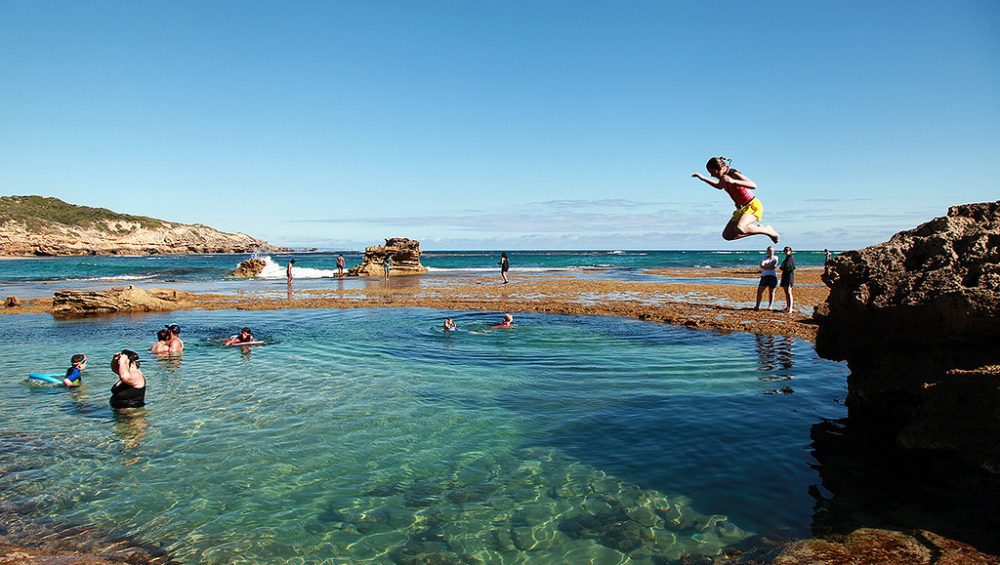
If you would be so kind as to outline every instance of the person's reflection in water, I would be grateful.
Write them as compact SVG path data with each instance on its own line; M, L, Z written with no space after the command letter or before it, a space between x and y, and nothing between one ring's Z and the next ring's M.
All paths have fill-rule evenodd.
M793 355L793 347L795 338L790 336L782 336L777 344L777 354L778 364L781 369L787 371L791 370L794 366ZM790 378L794 375L788 374L789 378Z
M174 353L176 354L161 355L155 357L156 360L160 367L172 374L175 374L181 367L181 362L183 358L183 355L179 353Z
M287 288L287 300L291 302L294 298L294 292L292 287L289 283L289 285Z
M122 443L121 452L124 456L129 450L138 447L144 438L148 425L146 408L134 408L114 410L114 429ZM124 461L122 465L130 465L140 461L142 457L136 456Z
M775 355L775 336L767 334L755 334L757 355L758 355L759 366L758 371L766 373L774 370L777 365Z

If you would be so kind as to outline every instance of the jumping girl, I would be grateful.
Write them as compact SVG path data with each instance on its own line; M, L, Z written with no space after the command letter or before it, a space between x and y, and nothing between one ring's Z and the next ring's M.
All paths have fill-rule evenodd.
M696 172L691 175L720 190L725 190L735 203L736 210L724 229L722 235L725 240L729 241L760 234L767 235L776 244L779 240L779 234L770 226L763 226L758 224L762 217L763 208L759 199L755 197L751 191L757 188L756 183L737 170L729 167L730 159L723 157L712 157L706 164L707 169L714 179L707 178Z

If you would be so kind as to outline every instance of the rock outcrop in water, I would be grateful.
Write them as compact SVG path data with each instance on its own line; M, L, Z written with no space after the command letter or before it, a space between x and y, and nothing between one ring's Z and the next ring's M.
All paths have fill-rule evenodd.
M266 266L266 262L262 259L252 258L241 262L237 268L229 275L233 277L244 278L254 278L260 276Z
M993 557L982 553L968 545L942 537L928 531L906 533L888 530L863 528L852 532L841 542L814 539L791 543L772 562L776 565L795 565L807 563L852 563L861 564L894 563L915 565L937 563L989 564L998 562Z
M831 290L826 304L817 309L817 349L822 357L847 361L851 370L847 402L850 421L872 438L926 457L928 469L943 481L960 485L979 505L1000 502L1000 282L1000 201L951 207L947 215L893 236L888 242L841 255L833 261L823 279Z
M383 261L387 255L391 255L393 260L391 276L410 275L425 273L428 269L420 263L421 250L419 241L406 238L390 238L385 240L385 246L372 246L366 247L362 263L350 269L347 274L351 276L383 276Z
M54 296L52 314L57 317L74 317L107 314L168 311L177 309L194 298L192 294L171 289L144 289L133 286L115 287L100 291L77 291L71 290L57 291Z
M169 222L153 218L116 213L110 210L69 204L58 199L38 196L0 196L0 256L127 255L210 253L248 253L268 246L267 242L242 233L230 234L202 225L193 225Z

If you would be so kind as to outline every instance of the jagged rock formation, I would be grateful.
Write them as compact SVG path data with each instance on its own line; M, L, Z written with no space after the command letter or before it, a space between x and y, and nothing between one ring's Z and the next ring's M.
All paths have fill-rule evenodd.
M100 291L79 291L71 290L57 291L54 296L52 314L57 317L76 317L93 315L144 312L169 311L179 308L183 303L193 300L194 294L170 289L143 289L133 286L115 287Z
M966 491L975 506L1000 504L1000 373L1000 201L951 207L947 215L893 236L888 242L841 255L833 261L823 279L831 290L827 303L817 309L817 350L823 357L847 361L851 370L848 399L849 420L868 436L923 458L925 466L936 478Z
M146 217L121 214L104 209L72 205L55 198L35 196L0 197L0 256L119 255L210 253L247 253L268 246L267 242L241 233L233 234L221 232L206 226L175 223Z
M348 276L383 276L383 261L387 255L391 255L393 260L390 276L409 275L419 274L427 272L427 268L420 263L420 257L421 253L419 241L403 238L391 238L386 240L385 246L371 246L366 248L362 262L348 271Z
M259 276L262 272L266 264L264 260L255 258L251 258L241 262L237 268L229 275L233 277L246 278L254 278Z

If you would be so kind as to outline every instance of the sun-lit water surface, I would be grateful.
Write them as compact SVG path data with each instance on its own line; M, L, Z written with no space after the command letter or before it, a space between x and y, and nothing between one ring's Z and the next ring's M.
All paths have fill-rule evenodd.
M808 536L812 514L810 487L819 483L808 450L810 424L845 415L846 366L818 359L811 343L793 338L712 333L617 318L517 315L515 329L490 329L498 314L448 313L425 309L254 311L192 312L60 322L45 316L0 316L0 510L47 523L83 524L164 547L180 562L327 560L399 562L412 558L493 562L648 562L714 554L759 535ZM169 322L181 323L188 349L181 358L157 360L144 353L148 406L131 417L115 417L106 403L114 377L107 365L113 351L126 347L144 351L156 329ZM92 359L82 390L28 386L23 379L28 372L58 370L78 351ZM244 324L269 343L246 352L209 341L232 334ZM470 331L447 335L437 328L446 314Z

